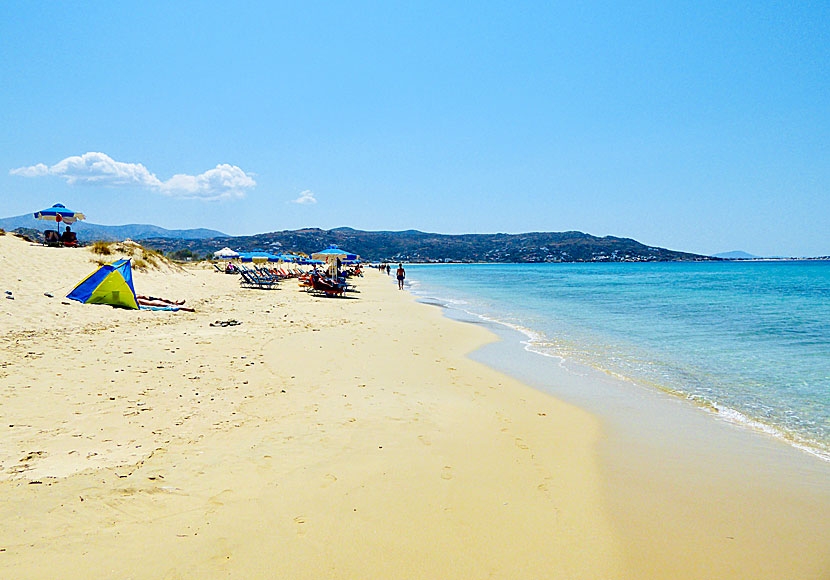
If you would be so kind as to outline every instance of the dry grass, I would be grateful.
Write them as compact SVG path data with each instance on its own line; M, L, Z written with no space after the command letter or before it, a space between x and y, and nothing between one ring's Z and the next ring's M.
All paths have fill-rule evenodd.
M91 247L91 251L96 254L105 255L112 255L112 243L103 241L95 241Z
M164 261L163 256L159 253L151 249L141 246L141 259L146 262L153 267L157 267L160 261Z
M116 242L97 241L90 248L92 254L91 261L99 265L99 266L118 258L131 259L133 270L144 272L152 270L169 271L169 270L182 271L181 267L172 262L160 253L130 240ZM98 256L109 256L106 260Z

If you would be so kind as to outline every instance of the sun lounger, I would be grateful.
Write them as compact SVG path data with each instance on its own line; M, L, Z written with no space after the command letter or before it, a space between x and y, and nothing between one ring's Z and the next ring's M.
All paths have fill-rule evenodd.
M256 273L262 278L269 279L275 282L279 281L283 278L275 269L271 268L260 267L255 269Z
M44 230L44 236L45 244L49 246L59 247L62 245L60 235L58 231L54 230Z
M76 233L72 231L69 231L64 233L61 237L61 241L64 246L69 247L75 247L78 245Z
M252 270L244 269L240 269L240 285L247 288L270 289L276 288L276 281L264 278Z
M327 296L338 296L342 297L345 290L345 285L339 283L331 279L324 278L318 275L312 275L311 278L312 283L311 292L319 294L323 294Z

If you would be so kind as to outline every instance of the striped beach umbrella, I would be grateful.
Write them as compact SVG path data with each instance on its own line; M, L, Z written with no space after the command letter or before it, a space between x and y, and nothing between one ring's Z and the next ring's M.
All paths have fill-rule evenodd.
M54 221L60 223L72 224L79 220L85 220L85 214L67 209L63 204L57 203L51 207L34 213L34 218L49 221Z

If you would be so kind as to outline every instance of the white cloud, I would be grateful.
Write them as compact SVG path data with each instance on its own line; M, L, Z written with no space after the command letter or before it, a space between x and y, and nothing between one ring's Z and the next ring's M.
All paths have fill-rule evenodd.
M9 174L27 177L38 177L48 175L55 175L64 179L70 184L116 186L134 186L150 188L172 197L208 199L243 198L245 190L254 187L256 183L251 175L236 166L225 164L218 164L215 168L198 175L177 174L164 182L140 163L128 163L116 161L104 153L89 152L79 156L68 157L50 167L40 163L33 166L12 169Z
M318 200L315 198L315 194L309 190L305 190L300 193L298 198L292 201L292 203L303 204L316 204Z
M252 177L237 166L226 164L219 164L214 168L196 176L184 174L176 174L160 186L161 191L167 195L182 197L196 197L210 199L244 197L244 191L255 186L256 182Z
M47 175L49 171L49 167L41 163L39 163L33 166L19 168L10 170L10 175L18 175L26 177L35 177Z

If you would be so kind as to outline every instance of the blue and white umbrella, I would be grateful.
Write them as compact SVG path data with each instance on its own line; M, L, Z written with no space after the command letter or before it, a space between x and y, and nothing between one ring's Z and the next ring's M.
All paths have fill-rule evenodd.
M256 262L279 261L278 257L268 252L260 250L255 250L253 251L240 253L238 259L242 262Z
M339 248L335 245L331 245L326 249L312 254L311 258L326 261L332 261L338 258L342 261L349 260L355 260L359 259L357 255L346 251Z
M41 220L54 221L60 223L72 224L79 220L85 220L85 215L82 213L73 211L68 209L62 204L56 203L50 208L40 211L34 213L34 217Z

